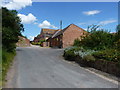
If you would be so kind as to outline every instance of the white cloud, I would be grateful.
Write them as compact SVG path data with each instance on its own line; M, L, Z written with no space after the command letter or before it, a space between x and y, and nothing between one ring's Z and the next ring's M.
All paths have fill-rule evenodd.
M32 0L3 0L2 2L2 6L7 8L11 10L14 10L12 9L18 10L26 7L27 6L31 6L32 4Z
M35 22L33 23L36 25L39 23Z
M31 41L34 40L34 36L30 36L27 38Z
M29 13L28 15L20 14L17 15L21 18L22 23L27 24L29 24L35 22L37 20L35 16L33 14Z
M85 25L87 23L78 23L78 25Z
M83 24L85 26L86 24L86 26L94 24L97 24L99 22L95 20L89 20L91 21L81 22L77 24L82 26Z
M102 21L98 24L105 25L116 22L118 21L114 19L112 20L108 20Z
M97 10L94 10L90 11L84 11L83 14L88 15L94 15L100 13L102 11Z
M41 27L39 28L55 28L56 30L57 26L56 28L53 24L52 26L51 23L46 20L45 20L37 26Z

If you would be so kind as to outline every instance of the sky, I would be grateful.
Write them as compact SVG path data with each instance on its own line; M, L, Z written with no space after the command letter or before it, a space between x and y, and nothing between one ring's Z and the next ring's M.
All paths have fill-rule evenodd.
M62 19L62 25L63 29L69 25L72 24L74 24L86 30L88 26L93 24L97 25L101 25L100 29L101 28L102 28L106 29L111 32L115 32L116 30L116 26L118 23L118 3L116 2L33 2L30 0L4 0L7 2L3 2L1 6L6 7L11 10L15 10L14 9L18 11L18 17L20 17L21 21L21 22L24 26L25 31L22 33L23 35L28 37L31 40L33 40L36 35L40 34L41 28L59 29L60 27L60 22Z

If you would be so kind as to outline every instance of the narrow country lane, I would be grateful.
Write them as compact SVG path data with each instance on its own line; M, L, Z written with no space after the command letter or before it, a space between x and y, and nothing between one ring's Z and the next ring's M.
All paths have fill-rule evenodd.
M18 48L17 49L17 55L16 55L14 63L11 70L8 73L8 82L6 85L6 87L10 88L117 88L118 86L118 85L105 79L98 76L97 75L87 71L83 68L77 65L73 65L73 64L68 62L64 60L62 56L63 52L63 49L53 49L49 48L31 47L23 47L25 48L20 47Z

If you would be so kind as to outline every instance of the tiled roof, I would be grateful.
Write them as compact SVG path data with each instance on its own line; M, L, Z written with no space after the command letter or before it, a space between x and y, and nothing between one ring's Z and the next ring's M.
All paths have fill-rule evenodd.
M52 29L48 29L44 28L41 30L41 33L45 33L54 34L57 30Z
M44 28L41 30L41 33L37 35L37 37L34 38L34 41L39 41L41 38L44 38L46 36L46 37L51 37L55 32L57 32L58 30L54 30L54 29L46 29L46 28ZM46 35L44 36L44 35Z
M67 30L68 27L72 26L73 27L74 26L80 28L82 31L87 32L85 30L81 28L74 24L71 24L62 30L58 30L52 37L53 38L62 34L63 34L63 32Z
M59 29L56 33L55 31L55 34L51 37L53 38L61 34L62 34L62 30Z

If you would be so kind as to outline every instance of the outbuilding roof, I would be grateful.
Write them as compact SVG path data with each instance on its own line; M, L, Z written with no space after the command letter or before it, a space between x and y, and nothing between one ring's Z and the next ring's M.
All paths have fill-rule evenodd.
M81 28L74 24L71 24L62 30L59 29L56 33L55 31L55 34L53 34L52 38L56 37L64 33L64 31L66 31L68 27L71 27L69 26L73 27L77 27L81 30L85 32L87 32L85 30Z
M44 28L41 30L41 33L45 33L54 34L57 30L52 29L48 29Z

